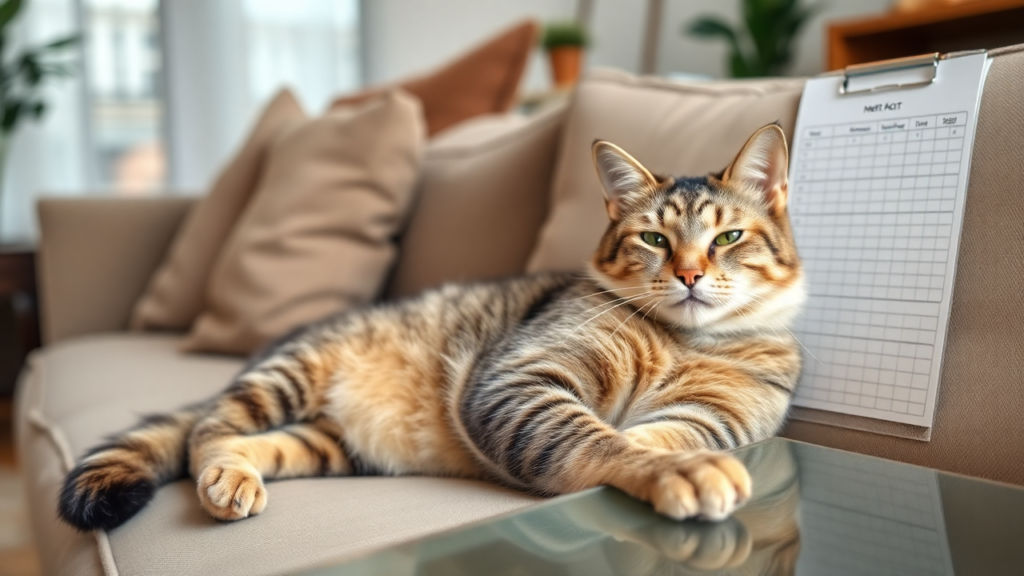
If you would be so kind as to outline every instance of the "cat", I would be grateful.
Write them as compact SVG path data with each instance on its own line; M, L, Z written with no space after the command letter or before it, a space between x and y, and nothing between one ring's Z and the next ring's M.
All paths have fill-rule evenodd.
M115 528L141 510L161 484L191 473L202 507L217 520L237 520L261 513L268 503L264 480L373 473L430 475L485 479L540 494L561 494L599 485L613 485L671 518L723 519L750 497L752 480L741 462L722 451L768 438L782 427L801 367L799 346L787 328L805 300L803 274L786 211L788 149L782 129L774 123L755 131L725 171L698 178L656 177L625 151L609 142L595 141L592 151L610 222L585 273L547 273L480 284L444 286L411 299L343 313L300 329L249 363L221 396L176 412L151 417L89 452L67 476L59 497L59 515L81 530Z

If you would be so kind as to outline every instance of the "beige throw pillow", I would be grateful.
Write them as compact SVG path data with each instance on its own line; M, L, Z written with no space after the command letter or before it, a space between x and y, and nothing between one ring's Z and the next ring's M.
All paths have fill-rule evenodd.
M387 293L390 298L411 295L446 282L475 281L522 274L548 210L549 189L566 109L564 105L525 118L511 115L486 116L471 120L449 130L432 141L426 153L414 210L400 244L398 263Z
M256 188L267 150L274 138L284 130L305 120L307 116L291 92L283 89L266 107L243 146L218 176L208 194L198 202L178 231L163 262L151 279L146 290L133 309L130 324L133 330L157 329L188 330L205 305L205 292L210 272L223 245Z
M334 313L371 302L378 294L397 253L393 239L407 217L424 147L425 129L418 101L398 90L359 107L338 110L302 124L284 134L272 145L260 185L215 265L207 292L207 306L183 344L184 350L248 354L298 326Z
M684 83L649 77L638 77L622 72L601 70L590 74L577 88L566 121L552 188L551 210L528 265L528 271L575 270L589 259L608 223L601 187L592 163L591 146L595 139L608 140L623 148L655 173L677 176L698 176L725 168L749 136L759 127L778 120L790 140L805 79L772 79L752 81L702 82Z

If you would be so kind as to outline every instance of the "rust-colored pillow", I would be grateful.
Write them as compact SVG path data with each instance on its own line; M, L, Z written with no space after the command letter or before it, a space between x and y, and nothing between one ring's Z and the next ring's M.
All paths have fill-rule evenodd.
M134 330L188 330L205 306L205 292L210 272L221 249L257 187L267 151L275 137L288 128L306 120L307 116L291 92L286 89L278 93L265 108L243 146L218 176L208 194L199 201L176 234L167 256L152 277L146 290L133 309L130 324Z
M206 293L206 306L183 345L184 350L249 354L297 326L372 301L380 291L396 256L395 236L407 217L425 143L422 115L418 102L408 94L394 91L363 105L337 110L304 123L284 133L273 143L257 190L215 264Z
M524 21L472 50L463 56L430 74L399 83L398 87L418 97L422 103L428 135L432 136L451 126L478 115L508 111L512 106L529 57L536 44L538 25L532 21ZM331 108L361 102L388 89L378 88L354 95L340 98L334 101Z

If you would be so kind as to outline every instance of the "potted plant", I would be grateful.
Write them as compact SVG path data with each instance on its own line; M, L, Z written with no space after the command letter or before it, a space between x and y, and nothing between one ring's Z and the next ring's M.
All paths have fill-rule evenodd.
M24 4L22 0L1 0L0 5L0 207L2 207L3 179L8 146L11 136L18 126L29 120L40 120L46 111L46 104L41 90L49 78L70 76L74 70L69 63L54 60L60 53L78 43L78 35L72 35L54 40L41 46L23 48L17 55L12 55L11 36L12 23L22 10Z
M730 48L728 59L730 74L735 78L777 76L782 74L791 61L793 43L801 28L820 7L820 3L805 7L797 0L742 0L742 25L733 26L715 17L706 16L697 19L684 28L684 33L701 38L718 38L727 40Z
M545 27L542 42L544 49L548 52L553 81L556 89L565 89L574 85L579 78L582 66L583 49L588 45L588 37L584 28L575 22L551 23Z

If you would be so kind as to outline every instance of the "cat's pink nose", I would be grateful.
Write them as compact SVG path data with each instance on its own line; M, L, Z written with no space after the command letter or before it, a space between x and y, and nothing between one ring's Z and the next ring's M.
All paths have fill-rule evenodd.
M703 276L703 270L697 269L676 269L676 275L688 288L692 288L695 284L697 280Z

